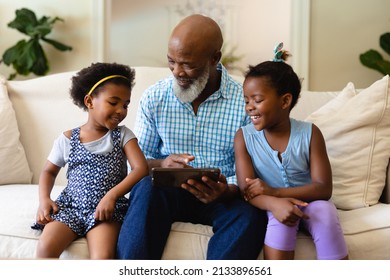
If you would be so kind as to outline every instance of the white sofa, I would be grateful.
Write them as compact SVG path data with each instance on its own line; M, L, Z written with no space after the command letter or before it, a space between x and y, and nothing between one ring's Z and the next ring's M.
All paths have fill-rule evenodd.
M390 148L390 105L388 76L383 78L372 86L357 93L350 82L341 92L313 92L303 91L297 106L292 112L292 116L299 119L304 119L308 116L320 126L326 139L334 175L334 190L332 198L336 203L351 259L390 259L390 214L389 173L388 168ZM87 114L74 105L69 97L70 78L76 72L68 72L22 81L6 81L4 77L0 77L0 248L0 258L34 258L39 232L30 228L35 219L36 210L38 205L38 180L41 169L52 146L53 141L62 131L79 125L86 121ZM163 255L163 259L204 259L206 255L207 243L212 233L211 227L184 223L174 223ZM131 128L134 124L138 101L145 88L171 73L167 68L136 67L136 85L133 91L129 113L124 123ZM299 232L295 259L316 259L316 254L312 240L307 234ZM89 255L85 238L76 240L60 257L68 259L87 259ZM58 194L66 183L63 169L57 179L53 194L53 199ZM235 77L241 81L243 77Z

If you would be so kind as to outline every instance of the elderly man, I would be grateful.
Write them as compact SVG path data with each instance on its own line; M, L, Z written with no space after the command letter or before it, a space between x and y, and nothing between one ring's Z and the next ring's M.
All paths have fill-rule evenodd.
M222 174L217 182L205 176L199 181L190 179L180 188L168 187L160 188L145 184L132 190L130 197L130 206L119 236L117 251L119 259L160 259L173 222L178 221L212 225L214 234L208 243L207 259L256 259L263 245L266 223L266 217L264 212L255 208L241 199L235 176L233 142L236 131L249 122L244 110L242 85L232 79L220 61L223 38L218 24L210 18L200 15L192 15L182 20L174 29L169 40L167 58L172 75L147 89L141 100L136 123L135 134L151 168L156 167L178 167L182 168L201 167L219 168Z

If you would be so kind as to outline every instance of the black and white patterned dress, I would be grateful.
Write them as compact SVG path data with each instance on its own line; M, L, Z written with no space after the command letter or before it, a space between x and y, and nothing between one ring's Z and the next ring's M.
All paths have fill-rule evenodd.
M125 157L120 144L120 128L118 127L111 132L111 136L113 141L113 147L112 151L105 154L95 154L87 150L80 141L80 128L73 129L70 141L70 148L67 174L68 184L55 201L59 208L58 213L52 215L52 218L65 224L73 230L78 236L84 236L97 222L94 217L96 207L105 194L112 188L122 181L126 174L123 174L123 157ZM128 198L122 197L117 200L113 217L114 221L122 222L126 213L128 206Z

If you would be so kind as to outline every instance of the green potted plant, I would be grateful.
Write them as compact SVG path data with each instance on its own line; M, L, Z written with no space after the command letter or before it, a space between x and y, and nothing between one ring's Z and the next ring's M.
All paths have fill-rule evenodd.
M15 11L16 15L14 20L8 23L8 27L15 29L30 37L28 40L23 39L19 41L13 46L9 48L3 53L1 62L5 63L8 66L12 65L15 71L15 73L10 74L9 79L12 80L18 75L28 75L30 72L40 76L45 75L49 69L49 63L45 53L41 45L42 41L51 45L61 51L69 51L73 48L57 41L46 37L52 30L56 21L64 21L58 17L51 18L51 17L44 16L39 19L38 20L34 12L26 8L23 8Z
M228 70L239 70L242 72L243 70L235 64L241 60L243 56L241 55L235 55L237 47L235 47L231 48L228 52L226 49L226 45L223 45L222 49L222 53L221 62Z
M372 49L371 49L366 52L360 55L360 60L363 65L367 67L378 71L384 75L390 74L390 61L384 59L382 55L377 51ZM390 55L390 33L388 32L381 35L379 41L381 47L386 53Z

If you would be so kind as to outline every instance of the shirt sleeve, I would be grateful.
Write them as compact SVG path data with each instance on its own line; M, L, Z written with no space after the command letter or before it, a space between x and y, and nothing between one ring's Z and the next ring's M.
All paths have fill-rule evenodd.
M234 184L238 186L238 184L236 174L236 170L234 165L234 175L232 176L230 176L226 178L229 185L230 184ZM243 126L245 126L251 122L251 121L248 115L245 115L242 125Z
M155 94L154 90L159 90L153 88L153 85L144 93L140 101L140 105L137 114L136 122L134 130L135 134L137 137L139 145L144 154L147 159L158 159L163 158L159 152L159 147L161 140L156 126L156 122L154 118L154 106L153 94Z
M127 143L129 141L135 138L137 138L136 137L132 130L125 126L122 126L121 129L121 147L124 147Z
M55 141L47 159L52 163L61 168L65 166L68 160L69 153L70 149L70 139L69 139L63 134L61 134Z

